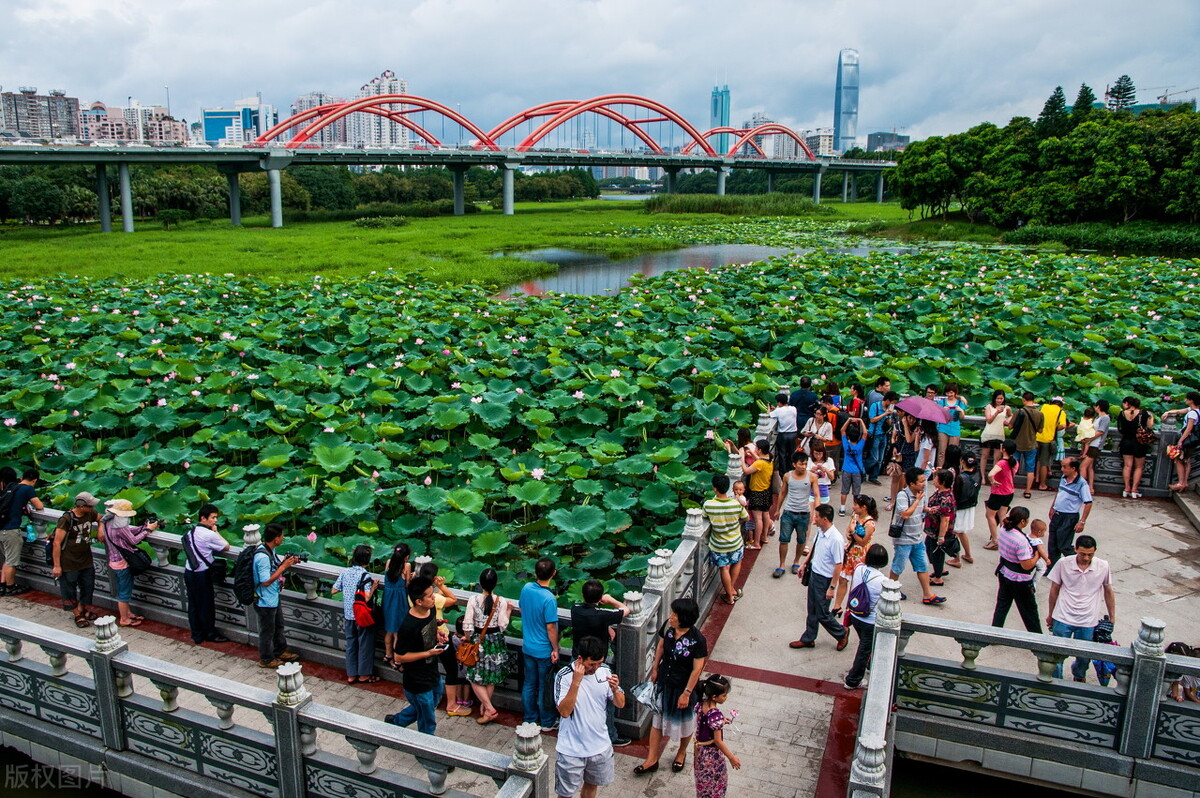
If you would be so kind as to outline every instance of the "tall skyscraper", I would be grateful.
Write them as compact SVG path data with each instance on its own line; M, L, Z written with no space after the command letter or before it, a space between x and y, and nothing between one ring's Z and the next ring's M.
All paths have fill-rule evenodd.
M835 93L834 122L834 149L839 153L855 147L858 110L859 80L859 55L857 50L847 48L842 50L839 55Z
M711 97L710 128L727 127L730 123L730 91L727 84L722 87L714 86ZM713 137L710 142L719 154L724 155L728 150L730 143L728 134L721 133Z
M0 92L0 129L15 137L24 137L36 139L78 139L80 132L80 106L77 98L69 97L61 90L52 90L46 95L39 95L35 87L20 87L19 92Z
M382 116L366 112L355 112L348 117L349 127L348 134L351 142L359 146L364 146L409 148L412 135L409 129ZM408 81L397 77L393 71L385 70L382 74L361 87L358 93L359 99L383 95L408 93ZM399 102L388 106L392 111L401 111L406 107Z

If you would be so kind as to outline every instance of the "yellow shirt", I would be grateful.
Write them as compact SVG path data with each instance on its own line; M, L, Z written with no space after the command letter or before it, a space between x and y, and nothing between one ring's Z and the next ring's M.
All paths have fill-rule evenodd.
M771 485L771 479L773 472L773 464L768 460L758 460L756 470L750 474L749 484L746 488L751 491L762 491L769 490Z
M1057 429L1061 426L1065 426L1065 410L1056 404L1049 403L1042 405L1040 409L1043 417L1043 426L1036 436L1036 442L1049 444L1055 440Z

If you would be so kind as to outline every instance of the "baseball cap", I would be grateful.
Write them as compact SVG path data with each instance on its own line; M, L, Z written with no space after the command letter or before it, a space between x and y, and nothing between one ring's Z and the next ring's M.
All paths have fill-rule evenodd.
M77 507L81 505L94 508L98 503L98 499L88 492L80 492L75 497L75 503Z

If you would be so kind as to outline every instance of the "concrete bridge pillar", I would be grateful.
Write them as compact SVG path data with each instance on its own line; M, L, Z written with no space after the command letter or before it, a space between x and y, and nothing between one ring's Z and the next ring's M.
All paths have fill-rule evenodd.
M676 191L677 177L679 171L678 167L673 169L665 169L665 178L664 185L667 194L674 194Z
M504 215L514 215L514 173L515 165L506 164L501 167L502 177L503 211Z
M876 202L881 204L884 200L884 173L882 170L877 173L876 180Z
M96 188L98 199L98 209L101 232L108 233L112 232L111 207L111 201L105 164L101 163L95 166L96 180Z
M726 183L727 171L724 167L719 167L715 170L717 179L716 188L716 192L717 196L724 196L726 193Z
M134 226L129 168L127 163L118 163L119 177L120 205L124 232L129 233L134 232Z
M771 194L774 190L774 173L770 171L766 171L766 192Z
M826 167L822 164L814 173L813 193L812 198L814 204L820 204L822 177Z
M848 200L849 178L849 173L843 170L842 175L842 203L845 204Z
M460 216L465 214L465 176L466 168L452 168L453 188L453 198L454 202L453 211L454 215Z
M228 171L226 175L228 185L229 203L230 221L233 226L238 226L242 225L239 173L235 171Z
M856 202L858 194L857 183L857 173L855 173L850 175L850 202Z
M281 169L273 168L267 170L269 186L270 200L271 228L283 228L283 223L281 189Z

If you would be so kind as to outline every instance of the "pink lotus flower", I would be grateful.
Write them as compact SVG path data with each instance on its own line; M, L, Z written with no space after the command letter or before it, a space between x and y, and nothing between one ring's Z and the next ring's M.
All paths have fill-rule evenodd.
M167 402L165 398L161 398L157 400L157 406L164 406L168 403Z
M240 406L237 404L233 404L231 407L231 412L235 413L239 412Z
M705 437L706 440L715 440L715 434L714 430L706 430Z
M336 430L332 427L327 426L323 428L323 432L328 433L332 433Z
M610 376L614 378L619 378L621 375L621 371L618 369L612 369L610 372Z
M451 354L451 351L448 349L442 349L442 354L447 356Z
M524 390L522 388L518 387L517 389L516 387L516 392L519 396L524 394Z
M183 465L185 469L189 469L190 467L190 463L187 461L186 460L183 464Z
M72 416L76 417L80 415L79 411L78 410L75 410L72 412Z
M420 338L416 338L418 339L415 339L414 343L419 346L424 344L424 340Z
M455 382L451 383L451 388L454 389L459 389L461 386L461 382Z
M582 390L577 390L571 395L577 399L584 399L585 395Z
M315 531L311 531L308 536L307 534L307 539L311 542L315 543L317 539L317 535Z
M199 397L201 394L198 390L194 390L190 392L193 397Z
M483 398L480 396L474 396L476 397L472 397L471 402L476 404L480 404L483 402Z
M17 419L11 417L4 419L4 425L10 427L14 426L18 423Z
M536 480L542 480L545 474L545 470L542 468L534 468L531 472L531 476Z
M432 485L432 480L430 476L426 476L424 480L424 485L428 486Z

